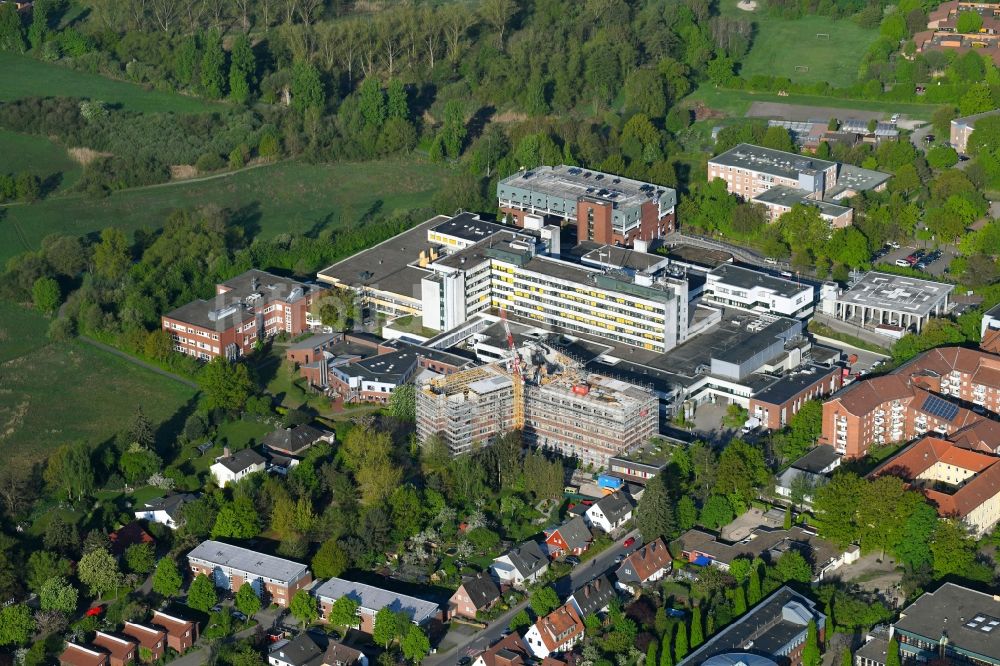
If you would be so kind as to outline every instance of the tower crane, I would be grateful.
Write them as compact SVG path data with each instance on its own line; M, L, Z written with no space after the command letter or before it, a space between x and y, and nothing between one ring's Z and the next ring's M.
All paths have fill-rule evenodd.
M524 409L524 381L521 369L520 358L508 322L505 308L500 308L500 315L509 348L512 354L511 364L513 395L513 427L518 430L523 430L525 418Z

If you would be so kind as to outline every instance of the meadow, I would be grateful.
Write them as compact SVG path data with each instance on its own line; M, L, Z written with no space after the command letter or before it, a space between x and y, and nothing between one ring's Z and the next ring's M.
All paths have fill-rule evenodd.
M791 20L758 11L745 12L737 8L735 0L722 0L721 11L724 15L752 20L755 25L755 35L751 50L743 59L739 74L746 79L755 75L784 76L795 82L827 82L836 87L847 87L857 81L859 64L868 47L878 36L878 30L862 28L850 20L834 20L824 16L812 16ZM829 37L817 37L818 33Z
M78 97L99 100L139 112L170 112L189 113L209 111L218 106L202 100L174 93L147 89L139 85L102 76L74 70L64 66L48 63L23 55L0 52L0 101L7 101L29 97L45 97L49 96Z
M389 213L428 205L448 174L444 167L412 157L360 163L306 164L292 161L258 167L204 180L182 181L118 192L102 199L93 199L78 193L58 196L29 205L9 205L0 217L0 264L26 249L35 249L46 235L54 233L87 236L113 224L129 233L140 228L157 229L172 210L212 205L238 212L250 236L267 238L286 233L316 232L328 226L348 226L372 212Z
M0 155L4 155L1 169L3 173L15 174L25 171L32 173L45 181L44 186L47 192L51 193L71 187L78 179L82 171L81 165L71 157L65 148L44 137L17 133L0 129Z
M196 394L192 388L174 380L160 375L78 340L65 343L50 343L45 336L48 320L34 312L7 302L0 302L0 454L7 460L41 461L60 444L73 441L102 442L126 427L139 405L158 429L158 434L171 440L186 416L185 407Z

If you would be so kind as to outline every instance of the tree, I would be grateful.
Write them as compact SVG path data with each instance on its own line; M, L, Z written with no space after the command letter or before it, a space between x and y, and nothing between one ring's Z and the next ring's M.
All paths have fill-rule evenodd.
M720 495L711 495L702 508L700 519L702 524L711 529L718 529L727 524L733 519L734 513L731 505L727 498Z
M256 83L255 77L256 65L255 57L247 35L240 34L234 41L231 52L231 60L229 74L229 86L231 100L241 104L247 102Z
M311 62L299 60L293 65L291 86L292 102L293 108L303 112L309 109L322 109L325 104L326 94L318 69Z
M697 648L704 640L702 624L702 612L700 606L694 606L692 609L692 618L689 643L691 648Z
M128 483L133 484L145 481L162 468L162 459L152 451L142 448L137 444L133 444L130 450L123 453L119 460L119 468Z
M158 561L153 577L152 588L154 592L168 598L175 596L181 589L183 581L175 561L169 557L164 557Z
M100 598L103 594L117 589L122 583L122 575L119 570L118 564L114 557L104 548L96 548L87 553L81 558L77 567L77 578L88 587L92 596Z
M378 610L375 616L372 637L375 642L387 648L391 642L395 639L398 634L398 616L388 606Z
M0 50L8 52L23 53L27 46L25 40L23 27L19 13L13 3L1 3L0 8Z
M430 652L430 645L428 637L422 628L416 625L411 624L401 642L401 647L405 658L409 660L415 664L419 664Z
M803 583L809 583L813 577L813 573L812 568L800 552L794 549L789 549L782 554L778 559L772 571L774 576L782 583L793 581Z
M819 532L823 537L832 541L842 548L846 548L861 537L857 521L859 505L863 497L865 481L852 472L842 472L833 475L832 479L818 489L813 496L813 507Z
M488 23L492 26L497 33L498 37L498 47L502 52L504 49L504 33L509 22L515 13L517 8L513 0L484 0L480 7L480 11L484 19Z
M688 653L689 649L687 630L687 625L682 622L678 624L677 631L674 642L674 653L676 660L678 663L684 659Z
M28 172L20 172L15 179L15 191L17 199L28 203L32 203L38 200L41 195L41 183L38 177Z
M94 248L94 265L97 275L111 281L119 280L128 269L131 264L131 250L123 232L115 227L109 227L101 231L101 241Z
M225 90L225 78L224 71L226 59L220 36L216 30L209 32L205 39L204 49L200 66L200 81L202 90L206 96L215 99L223 97Z
M78 590L63 576L48 579L42 587L39 594L40 607L44 610L52 610L59 611L68 615L76 611L78 600Z
M672 640L673 624L671 623L666 625L665 630L661 636L661 648L659 666L674 666L673 649Z
M410 114L408 95L405 88L400 80L396 79L389 80L386 94L387 100L387 117L400 119L409 120Z
M231 362L225 357L220 356L215 358L203 367L199 376L199 381L206 394L207 405L209 409L221 409L229 411L239 411L243 409L249 396L253 394L255 387L250 377L248 369L244 364Z
M231 502L225 504L219 511L212 529L212 538L226 537L240 539L252 538L258 535L261 529L258 512L249 498L241 495Z
M313 623L319 616L317 601L307 590L299 589L293 597L290 604L290 610L293 616L305 625Z
M933 568L936 578L942 578L949 575L965 576L974 565L977 549L976 542L968 536L962 525L954 519L939 520L930 542L930 549L933 556Z
M332 625L340 627L350 627L357 626L359 622L357 614L359 606L356 601L347 596L342 596L332 604L329 616L329 621Z
M13 604L0 609L0 645L22 645L28 642L35 630L35 622L28 607L24 604Z
M726 413L722 420L723 425L732 428L739 428L745 425L748 418L748 410L735 402L727 406Z
M312 561L312 568L314 575L318 578L328 578L337 577L347 569L350 563L348 555L340 545L337 539L331 538L324 542L317 551Z
M886 658L885 666L901 666L901 660L898 639L894 634L887 645Z
M32 301L37 309L44 314L49 315L55 312L59 306L61 301L61 291L58 283L54 278L42 276L35 281L32 288Z
M126 565L131 572L139 574L147 574L153 570L156 561L154 550L151 544L148 543L132 544L126 549L125 556Z
M693 499L688 495L684 494L677 502L677 527L682 531L686 531L692 528L697 522L697 509Z
M659 474L647 483L646 489L636 509L636 524L645 541L650 542L660 537L669 538L675 529L674 512L668 488L663 474Z
M766 484L769 476L762 451L740 439L734 439L723 451L719 459L718 475L715 486L715 492L728 498L734 509L743 511L756 494L756 489Z
M531 625L531 620L528 612L524 609L522 609L511 618L508 629L512 632L517 632Z
M253 617L261 610L261 601L252 585L248 584L243 584L236 593L234 604L238 610L249 618Z
M807 636L801 655L802 666L819 666L821 662L821 657L818 639L818 633L816 623L814 619L810 619L807 629Z
M415 385L408 383L396 387L391 394L389 402L389 412L393 417L402 421L415 421Z
M559 597L555 590L549 586L537 588L532 594L530 600L531 607L537 616L541 617L547 615L561 605Z
M983 25L983 20L981 15L976 11L960 11L955 26L956 33L967 34L979 33Z
M972 115L990 110L994 107L992 96L989 86L985 83L979 82L968 87L967 93L961 97L959 105L961 116Z
M657 656L659 648L658 642L654 637L648 644L644 663L645 666L655 666L657 662Z
M204 574L198 574L189 587L187 597L187 604L190 608L207 613L218 601L217 592L214 584L212 580Z
M27 564L27 584L30 589L36 592L40 592L41 588L51 579L70 575L71 571L70 562L56 553L48 550L37 550L29 556Z
M747 612L747 603L745 590L742 584L737 584L732 591L732 606L733 614L738 617Z

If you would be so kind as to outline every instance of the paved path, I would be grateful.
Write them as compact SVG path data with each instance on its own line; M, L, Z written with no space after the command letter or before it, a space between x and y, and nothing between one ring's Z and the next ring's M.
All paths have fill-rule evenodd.
M593 558L573 568L569 574L557 580L554 586L561 599L566 599L573 592L600 575L617 568L619 557L632 552L640 547L642 542L636 529L616 540L616 543ZM455 646L445 651L427 657L423 662L426 666L455 665L461 657L475 655L499 640L508 629L510 621L514 615L528 605L527 599L511 609L489 624L487 628L463 639ZM636 541L630 548L625 548L622 543L630 537L636 537Z
M133 364L144 368L160 375L181 383L195 390L200 390L200 386L196 383L175 373L168 371L133 356L116 348L83 335L78 338L84 342L117 356Z

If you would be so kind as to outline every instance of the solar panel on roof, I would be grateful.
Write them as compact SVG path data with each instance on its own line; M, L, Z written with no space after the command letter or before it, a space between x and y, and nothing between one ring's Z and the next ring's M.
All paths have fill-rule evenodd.
M925 400L921 408L922 411L949 421L953 419L957 416L959 410L958 406L946 401L939 397L930 394Z

